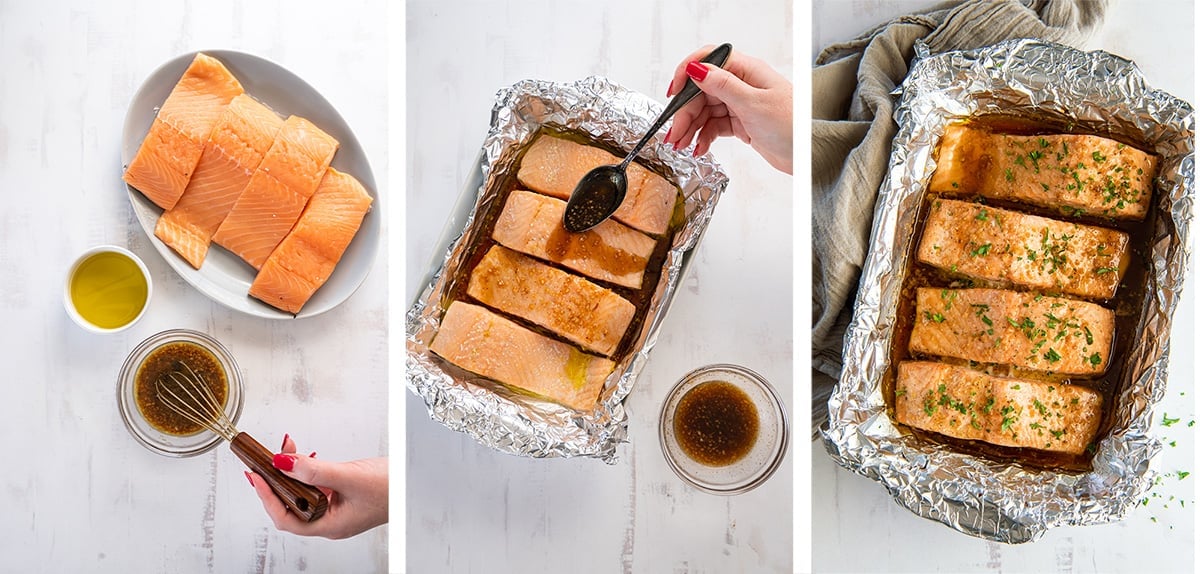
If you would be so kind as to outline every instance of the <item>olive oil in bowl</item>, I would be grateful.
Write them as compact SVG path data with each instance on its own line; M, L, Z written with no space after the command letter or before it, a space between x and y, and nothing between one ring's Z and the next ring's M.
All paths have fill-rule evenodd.
M89 330L96 332L115 332L128 327L140 318L148 304L152 290L149 272L141 261L132 253L122 248L113 246L103 246L88 250L73 265L67 279L65 302L68 313L74 321Z

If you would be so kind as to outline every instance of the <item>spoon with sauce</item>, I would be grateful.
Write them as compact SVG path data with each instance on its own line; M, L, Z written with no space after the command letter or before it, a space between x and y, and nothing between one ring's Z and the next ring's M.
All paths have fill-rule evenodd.
M700 88L689 78L681 90L669 103L644 136L620 164L597 167L586 174L574 189L568 201L563 218L563 225L570 232L579 233L593 228L611 216L623 202L627 189L626 170L629 164L669 118L701 92ZM732 51L732 45L726 42L715 49L700 61L720 67L724 65Z

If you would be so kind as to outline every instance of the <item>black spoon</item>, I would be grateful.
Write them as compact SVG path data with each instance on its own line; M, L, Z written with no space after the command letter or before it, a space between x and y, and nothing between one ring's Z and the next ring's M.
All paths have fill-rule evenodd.
M689 77L681 90L669 103L642 139L619 165L600 166L587 173L574 189L568 201L563 218L564 227L570 232L579 233L593 228L611 216L623 202L627 189L626 169L629 164L669 118L701 92L699 88ZM719 46L700 61L722 67L733 50L731 44L727 43Z

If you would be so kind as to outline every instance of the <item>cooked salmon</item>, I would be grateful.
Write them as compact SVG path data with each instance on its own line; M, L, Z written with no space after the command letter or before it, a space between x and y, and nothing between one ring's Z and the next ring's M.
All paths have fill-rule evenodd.
M1114 312L1093 303L1036 294L992 289L953 289L919 288L917 292L916 311L909 347L915 353L952 357L983 363L1003 364L1054 373L1095 376L1103 374L1109 365L1114 332Z
M246 187L213 237L214 241L237 255L256 269L260 269L267 258L296 222L324 176L338 146L336 140L305 119L292 115L285 122Z
M918 259L933 266L966 276L1090 298L1110 298L1114 296L1128 264L1129 237L1125 233L1100 227L1075 224L988 206L946 199L934 199L918 249Z
M249 294L277 308L295 314L328 279L357 232L372 203L373 199L353 176L328 168L325 176L293 228L266 260L251 285Z
M632 303L611 291L582 278L552 267L500 245L492 247L471 273L468 288L468 295L491 307L527 320L562 336L588 350L610 357L622 339L635 311Z
M965 367L920 361L903 361L899 365L895 391L896 419L906 425L961 439L985 441L992 444L1074 454L1082 454L1095 437L1101 418L1102 397L1096 390L1083 386L991 376Z
M1107 138L1087 135L1053 135L1023 136L1000 134L959 124L947 126L938 151L937 166L930 183L930 191L941 194L972 195L1009 200L1060 210L1067 215L1087 214L1122 219L1142 220L1146 216L1151 200L1157 157Z
M532 144L521 161L518 178L521 183L534 191L566 200L583 177L595 167L618 164L623 160L601 149L542 134ZM636 163L631 163L627 170L627 190L625 199L613 215L614 218L632 227L653 235L662 235L669 225L678 193L675 187L660 176Z
M183 193L200 159L214 126L229 102L244 91L240 83L218 60L203 54L198 54L165 100L140 147L123 174L123 180L164 210L173 208Z
M433 352L459 367L482 376L545 397L576 410L588 410L594 407L605 380L615 367L613 361L582 352L574 346L540 335L483 307L455 300L449 307L430 347Z
M655 240L616 221L606 220L591 230L581 233L567 232L562 223L566 202L551 197L516 189L510 194L493 230L493 238L499 243L514 250L565 266L593 278L635 289L640 288L646 266L655 246Z
M217 230L246 186L274 140L283 120L269 109L245 93L234 98L223 112L212 132L186 189L174 207L164 212L156 224L155 235L197 269L201 267L208 251L212 236Z

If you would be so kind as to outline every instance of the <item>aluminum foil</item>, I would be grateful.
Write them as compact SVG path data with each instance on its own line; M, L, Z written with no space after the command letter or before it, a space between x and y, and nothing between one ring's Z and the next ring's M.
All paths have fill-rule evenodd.
M1104 52L1085 53L1064 46L1033 40L1014 40L981 49L932 55L920 44L910 75L896 93L900 98L895 117L899 127L887 175L876 204L871 243L844 352L846 365L829 405L831 425L822 435L828 452L841 466L880 482L899 504L918 514L974 536L1009 543L1036 541L1049 527L1106 523L1124 518L1152 484L1162 443L1152 434L1153 408L1165 394L1171 318L1183 286L1194 195L1194 117L1191 105L1149 86L1134 63ZM1078 474L1026 468L964 454L901 432L889 417L882 391L882 377L889 364L894 318L921 200L935 166L932 155L947 124L970 116L1001 113L1077 126L1077 131L1121 136L1159 154L1162 163L1157 177L1153 237L1141 314L1115 405L1115 424L1097 443L1091 471Z
M430 416L453 430L465 432L484 445L512 454L534 457L595 457L615 464L617 445L626 439L627 414L623 404L645 364L676 289L729 180L709 154L694 159L688 151L677 152L660 143L666 132L662 129L638 156L643 162L679 186L684 196L685 222L671 239L671 246L632 351L619 362L602 389L597 409L583 413L516 393L449 364L430 352L428 346L438 330L452 281L464 273L470 248L484 238L475 218L499 200L505 178L513 176L521 152L542 127L579 134L628 151L640 140L663 109L663 105L597 76L570 83L525 80L497 93L490 130L482 145L478 186L469 186L459 204L466 206L461 225L452 218L453 237L447 237L445 254L407 314L407 387L426 402Z

